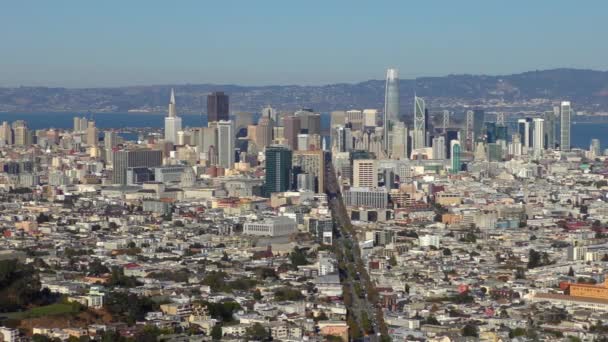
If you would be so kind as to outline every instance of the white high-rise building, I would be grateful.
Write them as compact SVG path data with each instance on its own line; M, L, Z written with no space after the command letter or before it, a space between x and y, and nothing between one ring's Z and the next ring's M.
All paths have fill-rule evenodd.
M377 117L378 110L374 109L365 109L363 110L364 122L364 126L367 127L376 127Z
M226 169L229 169L233 167L235 160L235 135L233 123L231 120L226 121L222 120L217 123L217 128L218 144L217 148L218 160L218 165Z
M533 122L534 122L533 148L535 158L539 158L542 154L544 147L544 119L540 118L534 118Z
M166 141L176 144L178 132L182 130L182 122L181 118L177 116L174 90L172 88L171 93L170 101L168 109L168 115L165 119L165 126L164 137Z
M562 101L560 108L560 122L561 126L560 133L560 149L563 151L569 151L571 147L570 133L571 125L571 103L568 101Z
M446 159L446 148L445 137L441 135L440 136L434 137L432 143L433 159L443 160Z
M426 113L425 102L423 98L415 96L414 101L415 108L414 109L414 128L412 132L413 149L419 149L425 147L426 135Z
M378 174L377 161L374 159L358 159L353 161L353 186L356 187L377 188L378 184Z
M591 140L590 149L590 153L593 158L600 156L601 156L601 147L600 140L598 139L593 139Z
M406 125L402 122L398 121L393 126L392 132L390 132L389 137L391 144L391 153L390 157L393 159L399 159L403 160L408 158L407 154L408 146L408 130Z

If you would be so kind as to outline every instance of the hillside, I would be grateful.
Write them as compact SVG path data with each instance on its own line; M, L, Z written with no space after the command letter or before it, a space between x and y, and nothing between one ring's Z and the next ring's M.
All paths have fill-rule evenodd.
M179 112L184 113L204 113L207 93L220 89L231 96L231 111L258 111L268 103L281 110L292 110L307 107L323 112L339 109L360 108L383 108L384 80L371 80L354 84L335 84L319 86L249 86L204 84L194 85L164 85L104 88L75 89L34 87L0 88L0 111L25 112L45 112L62 111L85 112L124 112L131 110L165 111L171 86L176 89ZM414 94L425 97L430 108L461 108L463 104L491 107L496 105L508 107L507 111L529 108L531 99L545 99L545 104L566 99L574 102L577 110L586 110L590 112L608 111L608 72L576 69L554 69L499 76L471 75L450 75L442 77L424 77L413 80L401 80L400 89L404 113L409 112Z

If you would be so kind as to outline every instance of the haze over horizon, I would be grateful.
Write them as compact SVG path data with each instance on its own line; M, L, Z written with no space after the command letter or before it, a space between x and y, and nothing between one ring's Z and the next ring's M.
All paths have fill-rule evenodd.
M396 1L388 1L377 4L360 1L289 3L269 1L262 6L244 1L237 6L231 3L186 1L175 4L153 1L87 3L68 1L62 3L40 2L34 6L20 2L6 4L0 15L0 28L3 33L3 61L0 66L0 86L101 87L165 84L313 85L356 82L383 78L387 67L399 68L401 79L454 74L499 75L558 68L608 70L608 47L600 42L607 32L605 26L599 25L608 9L608 3L593 0L595 11L588 11L589 6L571 6L567 1L555 1L550 4L519 1L501 3L474 1L463 3L436 1L412 4Z

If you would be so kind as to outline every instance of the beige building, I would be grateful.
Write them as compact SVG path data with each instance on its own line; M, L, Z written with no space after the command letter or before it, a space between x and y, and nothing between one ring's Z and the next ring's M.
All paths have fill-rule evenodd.
M361 159L353 161L353 187L361 187L374 188L378 186L378 172L377 161L373 159Z

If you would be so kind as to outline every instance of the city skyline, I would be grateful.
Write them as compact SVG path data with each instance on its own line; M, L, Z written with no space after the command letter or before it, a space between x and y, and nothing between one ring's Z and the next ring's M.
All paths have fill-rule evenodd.
M3 44L11 47L5 51L0 71L4 76L0 86L28 85L77 87L112 86L170 83L233 83L254 85L273 84L324 84L381 78L381 71L389 65L399 69L402 78L470 73L496 75L539 69L567 67L607 70L608 64L602 57L607 54L606 47L596 42L605 34L602 27L593 24L601 20L608 4L593 1L594 12L587 6L571 6L566 2L553 2L551 6L531 3L518 2L506 4L496 4L479 1L465 3L435 2L413 5L389 1L384 7L360 2L341 2L323 3L323 13L314 10L318 6L272 2L263 7L245 3L238 6L189 2L177 6L157 2L147 3L145 8L136 2L127 4L109 1L102 4L83 4L75 2L63 7L40 2L37 6L11 2L0 15L0 22L6 35ZM314 17L316 25L294 25ZM340 26L333 25L336 17L347 17ZM412 10L429 15L410 16ZM555 25L566 19L571 25ZM563 42L568 42L570 48L562 50Z

